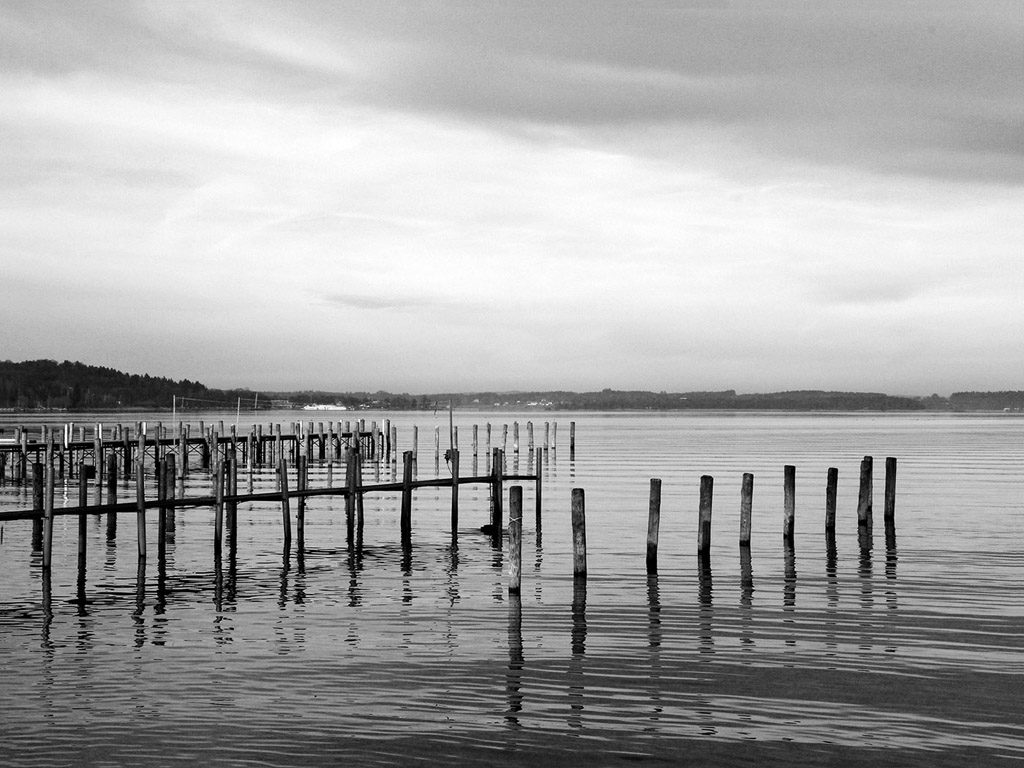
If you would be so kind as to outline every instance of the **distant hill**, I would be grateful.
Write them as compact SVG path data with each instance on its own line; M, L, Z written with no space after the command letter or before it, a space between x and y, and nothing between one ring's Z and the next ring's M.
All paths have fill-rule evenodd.
M768 393L739 394L734 390L677 392L605 389L593 392L543 391L407 394L352 392L333 392L318 390L255 393L248 389L221 390L209 388L199 382L125 373L109 368L68 361L40 360L14 362L0 360L0 408L21 410L44 409L93 410L144 409L171 409L172 398L180 410L228 408L241 401L244 408L300 407L307 404L322 403L389 410L446 409L450 403L461 408L500 409L617 410L683 410L706 409L733 410L851 411L972 410L1024 411L1024 391L980 392L957 392L947 398L934 394L926 397L891 396L883 393L803 390Z

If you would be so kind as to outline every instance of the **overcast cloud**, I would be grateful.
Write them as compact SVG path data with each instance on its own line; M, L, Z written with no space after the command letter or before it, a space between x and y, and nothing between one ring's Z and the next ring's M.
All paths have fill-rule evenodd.
M229 388L425 391L492 389L851 389L920 394L968 389L1024 389L1024 17L1018 2L501 2L8 2L0 3L0 358L73 360Z

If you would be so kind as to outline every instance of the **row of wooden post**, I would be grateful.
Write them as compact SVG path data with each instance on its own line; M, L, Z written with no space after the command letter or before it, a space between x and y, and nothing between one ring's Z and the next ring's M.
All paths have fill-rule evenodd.
M713 489L714 479L708 475L700 477L700 489L698 513L697 549L699 555L705 557L710 554ZM859 533L867 535L868 543L873 522L872 506L873 486L873 457L865 456L861 462L857 514ZM661 501L661 479L651 478L646 561L648 573L656 573ZM785 464L783 488L783 539L788 545L792 545L794 534L796 485L796 467ZM739 541L740 547L750 547L751 525L754 477L751 473L744 473L741 487ZM887 537L894 534L897 460L889 456L885 463L884 519ZM834 548L838 469L832 466L827 472L825 510L825 532L828 545Z

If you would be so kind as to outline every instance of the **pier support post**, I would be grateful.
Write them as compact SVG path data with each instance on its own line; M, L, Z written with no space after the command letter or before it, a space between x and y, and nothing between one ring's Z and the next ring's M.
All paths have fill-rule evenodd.
M585 493L583 488L573 488L571 492L571 517L573 548L573 569L574 577L585 577L587 573L585 508Z
M783 536L784 542L791 543L794 537L795 509L795 495L796 467L793 465L785 465L784 470L784 513Z
M509 553L508 588L510 594L519 594L521 590L522 560L522 525L523 487L517 485L510 488L509 542Z
M657 575L657 561L660 521L661 493L662 480L658 478L651 478L650 483L649 508L648 531L646 549L646 570L648 575Z
M873 520L872 509L873 457L865 456L862 460L860 467L860 482L857 513L859 526L871 528Z
M834 547L835 543L835 524L837 500L838 468L830 467L827 471L827 475L825 509L825 532L827 545Z
M751 542L752 514L752 504L754 485L754 477L752 473L744 473L742 478L740 512L740 530L739 543L741 547L749 547Z
M291 544L291 531L290 506L288 482L287 463L283 451L278 450L278 474L281 499L282 522L283 526L284 550L289 551Z
M699 513L697 545L698 555L702 558L707 558L710 554L712 518L713 488L713 476L703 475L700 479Z
M413 465L413 456L412 451L404 451L403 456L403 481L400 520L400 527L401 539L403 547L409 546L411 542L412 479ZM453 503L453 533L457 513Z
M451 529L452 535L456 534L458 528L459 518L459 490L460 468L460 451L454 448L451 452L451 466L452 484L451 507Z

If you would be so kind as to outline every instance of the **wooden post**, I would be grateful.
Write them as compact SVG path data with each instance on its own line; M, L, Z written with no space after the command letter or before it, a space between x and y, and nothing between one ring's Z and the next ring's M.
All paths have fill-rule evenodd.
M453 449L451 459L452 485L451 508L451 529L453 536L457 532L459 517L459 489L460 467L460 453L458 449Z
M163 460L164 468L163 473L164 477L165 495L165 500L172 500L176 498L175 487L177 476L176 455L173 453L166 453ZM176 512L173 506L166 509L164 517L164 533L160 535L163 539L167 538L165 534L174 532L176 527Z
M583 488L573 488L571 492L571 517L573 548L573 561L574 577L585 577L587 573L585 508L585 493Z
M873 457L865 456L862 460L860 468L860 482L857 513L859 526L866 526L870 528L872 524L872 491Z
M356 497L356 487L357 469L356 465L358 453L356 448L350 446L345 449L346 486L347 492L345 501L347 536L348 546L352 546L354 542L354 532Z
M137 533L139 561L141 562L146 559L146 531L145 482L144 469L141 449L142 439L142 434L140 431L140 455L136 465L136 491L137 513Z
M515 485L510 488L509 543L509 568L508 573L509 581L508 588L510 594L519 594L521 590L522 560L522 521L523 491L522 486Z
M166 465L164 460L158 458L155 462L155 466L157 482L158 517L157 530L158 559L162 561L165 557L166 539L166 516L167 512L165 504L168 495Z
M41 549L43 542L44 514L44 500L45 484L44 465L40 462L34 462L32 466L33 500L33 511L38 512L38 516L33 518L32 529L32 544L33 550Z
M700 479L699 512L699 519L697 548L699 556L707 558L710 554L713 492L713 477L704 474Z
M113 450L108 457L107 486L107 504L113 504L117 503L117 482L118 478L117 463L117 457ZM113 512L108 512L107 517L106 536L108 540L113 540L116 536L117 513Z
M646 557L646 568L648 576L657 574L657 558L660 522L661 492L662 481L658 478L650 479L649 512Z
M472 455L475 459L478 455L478 439L479 435L478 430L478 425L474 424L472 428Z
M84 461L79 468L78 506L83 509L78 512L78 559L80 571L84 567L86 555L87 523L87 516L83 510L88 504L88 481L84 467Z
M403 456L403 481L400 520L400 527L401 539L403 546L408 546L411 540L412 481L413 461L411 451L404 451ZM457 514L453 507L453 516Z
M513 425L513 453L518 455L519 451L519 422L515 421Z
M796 469L794 465L785 465L784 470L784 513L783 536L785 542L792 542L794 535L795 507L795 491Z
M308 453L307 455L299 456L297 460L297 477L296 482L299 493L297 501L297 514L296 525L298 544L298 548L301 553L304 548L304 523L306 503L305 491L307 490L308 478L307 474L308 470ZM311 433L306 436L310 437Z
M535 511L536 519L535 524L537 531L540 531L542 519L542 474L539 459L536 468L535 501Z
M220 565L222 557L222 545L224 525L224 482L225 476L223 463L217 458L214 462L212 472L213 488L215 500L214 509L215 513L214 522L214 554L215 564Z
M491 522L493 538L500 544L503 525L503 492L502 453L501 449L495 448L493 452L492 471L492 511Z
M286 551L290 549L291 539L290 502L289 500L288 486L287 463L282 452L280 450L280 444L278 444L278 454L280 457L278 463L278 474L281 499L282 520L283 526L284 547Z
M827 541L834 544L835 538L835 524L837 500L838 468L830 467L827 471L826 498L825 511L825 531Z
M885 461L885 485L884 508L884 520L886 527L894 525L896 486L896 481L897 459L894 457L887 457Z
M53 514L54 492L54 471L51 460L47 460L44 466L45 483L43 504L44 510L43 541L42 564L44 571L50 571L52 555Z
M570 421L570 459L571 461L575 459L575 428L576 426L575 421Z
M740 532L739 543L741 547L749 547L751 542L752 514L752 503L754 484L754 477L752 473L744 473L742 479L740 513Z

